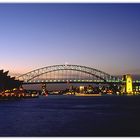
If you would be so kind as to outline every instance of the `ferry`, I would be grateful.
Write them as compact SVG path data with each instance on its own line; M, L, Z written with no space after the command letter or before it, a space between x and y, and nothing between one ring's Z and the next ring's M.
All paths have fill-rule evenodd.
M95 94L91 94L87 93L89 94L81 93L75 93L75 96L102 96L101 93L96 93L98 94L93 93Z

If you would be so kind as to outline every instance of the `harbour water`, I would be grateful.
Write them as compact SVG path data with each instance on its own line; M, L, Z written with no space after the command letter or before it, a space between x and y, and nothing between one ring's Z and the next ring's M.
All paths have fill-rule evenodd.
M140 96L99 96L91 97L69 96L59 96L52 95L45 97L17 100L8 100L0 101L0 136L30 136L28 137L35 136L94 136L140 136Z

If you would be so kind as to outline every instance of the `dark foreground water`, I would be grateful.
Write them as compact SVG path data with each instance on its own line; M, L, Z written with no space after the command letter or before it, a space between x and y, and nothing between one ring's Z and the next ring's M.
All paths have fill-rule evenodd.
M42 98L29 99L10 101L0 101L0 136L140 136L140 96L133 96L129 97L121 96L84 97L65 96L50 96Z

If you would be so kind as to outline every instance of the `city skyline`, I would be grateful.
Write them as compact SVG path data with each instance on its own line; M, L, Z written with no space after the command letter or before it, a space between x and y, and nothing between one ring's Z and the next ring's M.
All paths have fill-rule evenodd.
M140 59L139 53L140 49L140 43L139 39L140 35L140 4L67 4L48 4L50 3L42 4L4 4L0 3L0 28L1 32L0 36L1 56L1 69L8 70L13 74L23 74L35 69L51 65L66 64L64 63L83 65L95 68L106 72L113 75L121 75L126 73L135 74L140 74L140 67L137 61Z

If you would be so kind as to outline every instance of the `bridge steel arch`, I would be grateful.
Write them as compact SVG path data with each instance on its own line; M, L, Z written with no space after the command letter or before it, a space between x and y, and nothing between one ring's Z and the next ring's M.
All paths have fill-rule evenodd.
M28 82L29 82L35 78L46 73L52 72L55 71L68 70L77 71L89 74L98 78L104 81L105 83L108 80L120 80L117 77L113 76L110 75L104 72L97 69L96 69L89 67L77 65L51 65L53 66L49 66L37 69L32 71L19 76L18 79L23 81L27 83Z

